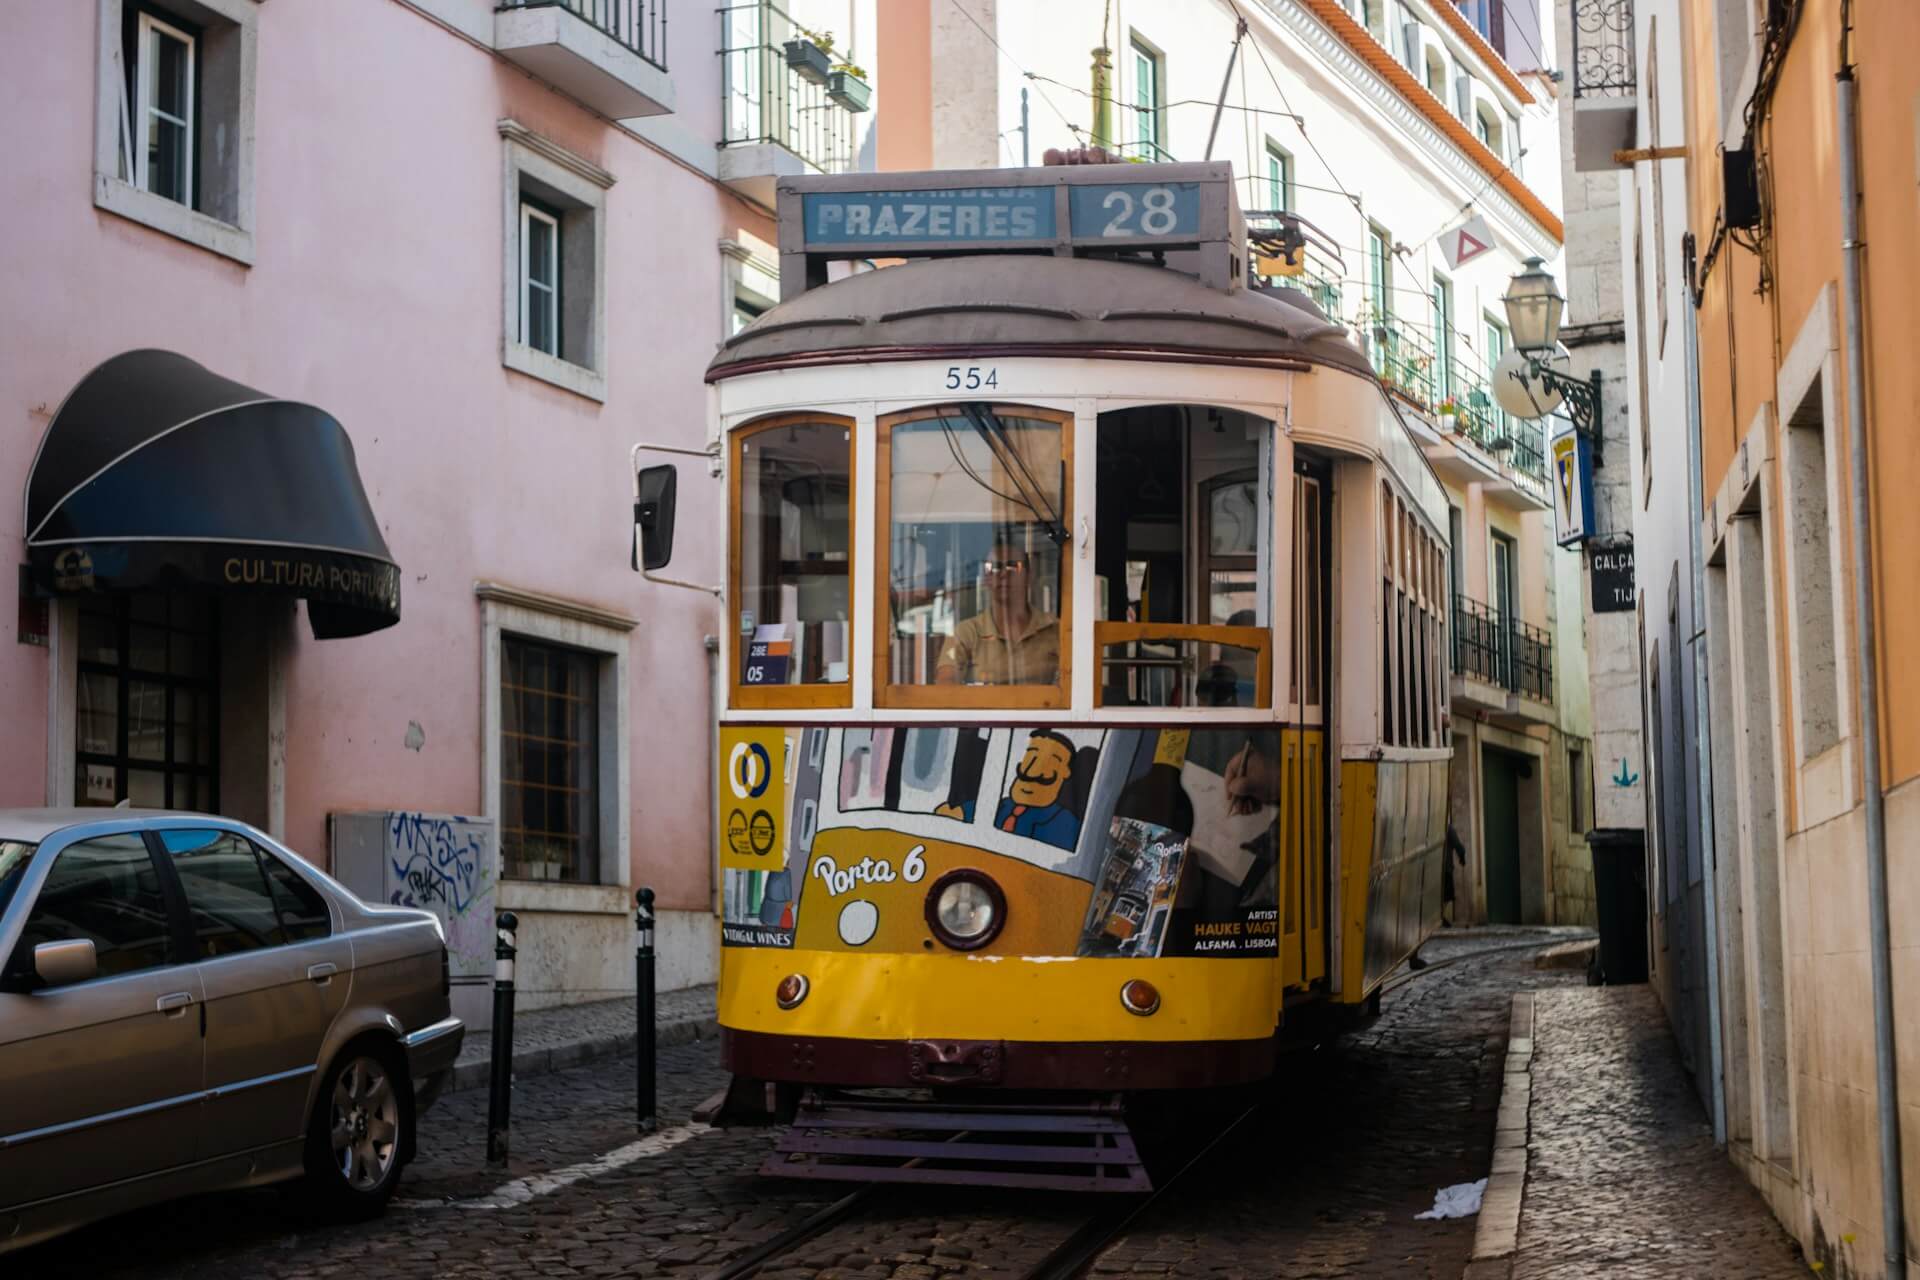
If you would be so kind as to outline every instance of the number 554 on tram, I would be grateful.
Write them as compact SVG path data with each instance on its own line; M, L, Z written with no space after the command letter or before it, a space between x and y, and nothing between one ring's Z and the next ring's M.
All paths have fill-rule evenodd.
M1290 221L1250 237L1226 164L1134 164L784 180L778 194L783 301L727 342L709 369L716 539L725 552L716 810L724 942L719 1014L730 1088L718 1116L795 1119L773 1171L828 1177L967 1177L983 1160L945 1160L927 1131L993 1135L994 1180L1029 1185L1132 1185L1125 1112L1145 1097L1264 1079L1289 1027L1320 1006L1362 1006L1438 922L1446 790L1446 498L1362 351L1299 290L1263 285L1248 258L1298 245ZM670 554L676 486L670 466L639 472L636 556L657 570ZM1094 1153L1068 1171L1054 1142L1071 1131Z

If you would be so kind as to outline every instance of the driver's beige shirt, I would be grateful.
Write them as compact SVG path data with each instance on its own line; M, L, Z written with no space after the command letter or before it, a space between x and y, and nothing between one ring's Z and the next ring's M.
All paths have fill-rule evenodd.
M1057 683L1058 676L1059 630L1055 616L1036 612L1030 613L1026 628L1015 638L1004 635L989 610L961 621L941 651L936 667L955 667L962 683L997 685Z

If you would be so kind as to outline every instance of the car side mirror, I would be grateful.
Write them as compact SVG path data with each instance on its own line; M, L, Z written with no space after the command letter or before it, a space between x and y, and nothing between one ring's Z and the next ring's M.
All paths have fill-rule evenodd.
M633 567L650 571L664 568L670 561L673 543L678 469L670 464L640 469L638 473L633 513L635 532Z
M40 943L33 949L33 968L38 977L48 986L55 987L87 981L95 977L98 971L96 949L93 940L82 938Z

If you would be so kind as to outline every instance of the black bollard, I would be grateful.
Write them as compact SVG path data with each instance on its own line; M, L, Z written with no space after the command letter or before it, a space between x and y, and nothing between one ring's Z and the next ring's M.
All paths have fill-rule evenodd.
M635 957L636 989L636 1093L637 1127L642 1133L654 1131L657 1125L655 971L653 889L643 886L636 894L636 923L637 937Z
M512 1063L513 1058L514 970L516 954L517 915L510 911L502 911L497 917L496 964L491 1052L487 1148L488 1164L503 1164L508 1160Z

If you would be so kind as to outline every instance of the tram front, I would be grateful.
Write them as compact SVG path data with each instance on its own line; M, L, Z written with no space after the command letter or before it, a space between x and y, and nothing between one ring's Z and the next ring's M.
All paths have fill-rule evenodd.
M1375 946L1367 906L1378 852L1372 836L1343 889L1328 820L1341 788L1325 744L1336 683L1334 548L1375 557L1377 526L1360 514L1386 479L1419 512L1417 553L1437 571L1444 554L1419 458L1387 439L1401 430L1362 355L1301 296L1243 289L1244 240L1227 165L1011 170L954 191L950 175L891 175L883 193L840 179L790 180L780 191L785 301L729 342L709 370L724 483L725 613L717 807L723 904L722 1053L735 1081L720 1118L796 1114L819 1131L787 1148L777 1172L875 1171L916 1144L872 1135L890 1102L866 1090L929 1089L969 1132L998 1132L1044 1097L1100 1150L1126 1146L1114 1102L1134 1091L1240 1084L1271 1072L1283 1007L1315 996L1357 1001L1424 907L1423 883L1390 876L1387 935ZM1117 1156L1063 1172L1057 1150L1003 1138L995 1147L1033 1185L1119 1185L1139 1170ZM1402 800L1418 789L1420 844L1446 783L1437 709L1426 756L1403 761ZM826 283L828 260L854 255L915 259ZM1363 479L1344 523L1331 497L1342 476Z

